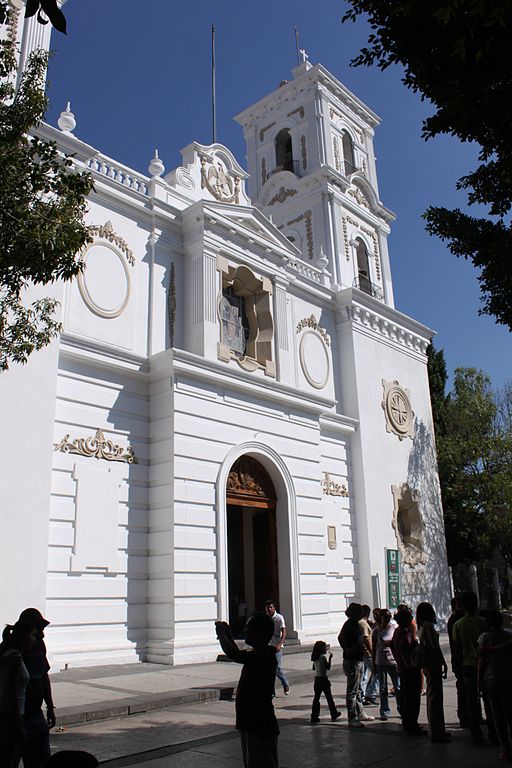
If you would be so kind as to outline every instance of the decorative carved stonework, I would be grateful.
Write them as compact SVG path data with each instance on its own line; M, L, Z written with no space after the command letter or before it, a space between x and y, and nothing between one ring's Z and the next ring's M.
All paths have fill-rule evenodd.
M226 489L229 504L229 497L252 497L256 499L276 500L276 495L275 490L269 476L261 464L256 460L249 456L241 456L233 465L228 476Z
M343 233L344 245L346 260L350 262L350 250L348 234L347 225L347 218L342 216L342 223Z
M354 198L358 203L360 205L368 209L370 208L369 202L366 198L358 188L347 189L347 194Z
M348 497L349 495L348 490L345 484L340 484L333 481L330 476L329 472L323 472L324 477L321 482L323 494L333 496Z
M275 125L275 121L274 121L260 130L259 137L260 135L260 141L263 142L264 140L265 134L269 129Z
M341 166L340 161L339 142L337 136L333 136L333 151L336 171L340 172Z
M206 188L214 198L221 202L239 204L239 185L240 181L238 177L233 180L225 170L220 162L216 164L211 164L207 171L207 157L201 156L201 188Z
M312 214L311 210L304 211L304 213L289 221L288 221L286 225L289 226L304 220L308 254L309 258L313 260L314 250L314 244L312 222Z
M89 226L89 231L92 235L96 235L100 238L116 245L125 255L128 262L133 266L135 263L135 259L133 253L124 239L114 231L112 223L109 221L102 225L93 225Z
M414 438L414 413L412 410L408 391L399 385L398 381L389 382L382 380L384 392L384 396L381 404L386 418L386 431L397 435L401 441L406 437Z
M261 161L261 179L262 187L265 183L267 178L266 163L266 159L263 157Z
M304 135L301 135L300 143L301 149L302 166L304 171L307 169L307 158L306 143L306 139Z
M420 494L416 489L411 489L408 483L391 486L394 504L392 526L395 532L403 563L413 566L426 563L428 558L424 550L424 524L420 509Z
M169 334L169 344L170 348L174 347L175 316L176 314L176 298L175 275L175 265L173 261L171 265L170 279L168 291L168 312Z
M108 461L116 461L130 464L139 463L131 446L127 448L113 443L112 440L105 438L103 431L101 429L97 429L94 437L77 438L70 443L70 435L66 434L60 442L54 445L54 450L70 454L75 454L87 457L93 457L97 459L104 459Z
M296 332L300 333L303 329L308 328L315 330L322 338L328 347L330 344L330 340L326 330L319 325L316 317L312 314L307 318L301 319L297 325Z
M303 119L305 114L304 107L301 106L290 112L290 113L286 116L291 117L296 114L299 114L300 118Z
M279 191L272 198L269 202L267 206L271 206L278 202L283 203L287 198L297 194L297 191L293 189L285 189L284 187L280 187Z
M308 255L311 260L313 259L314 251L313 229L312 226L312 212L309 210L304 213L304 217L306 234L308 250Z

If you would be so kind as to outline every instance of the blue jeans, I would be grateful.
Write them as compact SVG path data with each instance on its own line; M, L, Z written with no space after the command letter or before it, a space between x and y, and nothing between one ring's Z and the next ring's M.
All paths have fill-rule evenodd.
M285 674L281 666L282 658L282 651L280 651L275 654L277 665L276 672L276 676L280 681L284 689L289 688L289 684Z
M365 655L363 658L364 667L361 682L361 694L363 699L374 699L377 693L378 681L377 675L372 675L372 657Z
M389 716L391 713L389 706L388 689L387 676L389 675L395 690L395 694L398 712L400 712L400 686L396 665L377 665L377 675L379 680L380 690L380 717Z

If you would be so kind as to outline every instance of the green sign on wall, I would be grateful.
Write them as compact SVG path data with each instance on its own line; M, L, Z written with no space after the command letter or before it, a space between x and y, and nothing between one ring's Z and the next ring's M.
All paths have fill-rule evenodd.
M388 608L397 608L401 601L400 584L400 555L399 550L391 549L386 549L387 584Z

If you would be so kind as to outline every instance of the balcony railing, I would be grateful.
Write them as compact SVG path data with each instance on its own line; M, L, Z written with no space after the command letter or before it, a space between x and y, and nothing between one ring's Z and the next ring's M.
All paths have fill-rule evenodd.
M348 160L341 160L340 164L341 168L341 173L347 177L356 172L360 170L360 169Z
M363 292L383 302L384 298L382 289L376 284L372 283L366 275L360 274L355 278L353 283L353 287L358 289Z

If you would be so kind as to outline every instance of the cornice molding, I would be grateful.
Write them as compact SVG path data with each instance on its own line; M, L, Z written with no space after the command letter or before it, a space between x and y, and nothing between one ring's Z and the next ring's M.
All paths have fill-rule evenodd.
M392 308L376 300L357 291L357 296L354 289L350 288L339 292L336 302L338 320L340 324L351 322L354 328L359 328L372 335L383 337L392 344L410 351L424 357L428 346L436 332Z
M329 398L322 397L312 393L305 393L275 380L269 382L262 378L253 376L234 368L228 368L222 363L180 350L174 349L173 354L173 368L175 373L199 379L205 379L210 382L215 381L223 389L241 391L260 400L267 400L286 404L307 412L315 413L319 415L327 413L335 407L336 401Z

